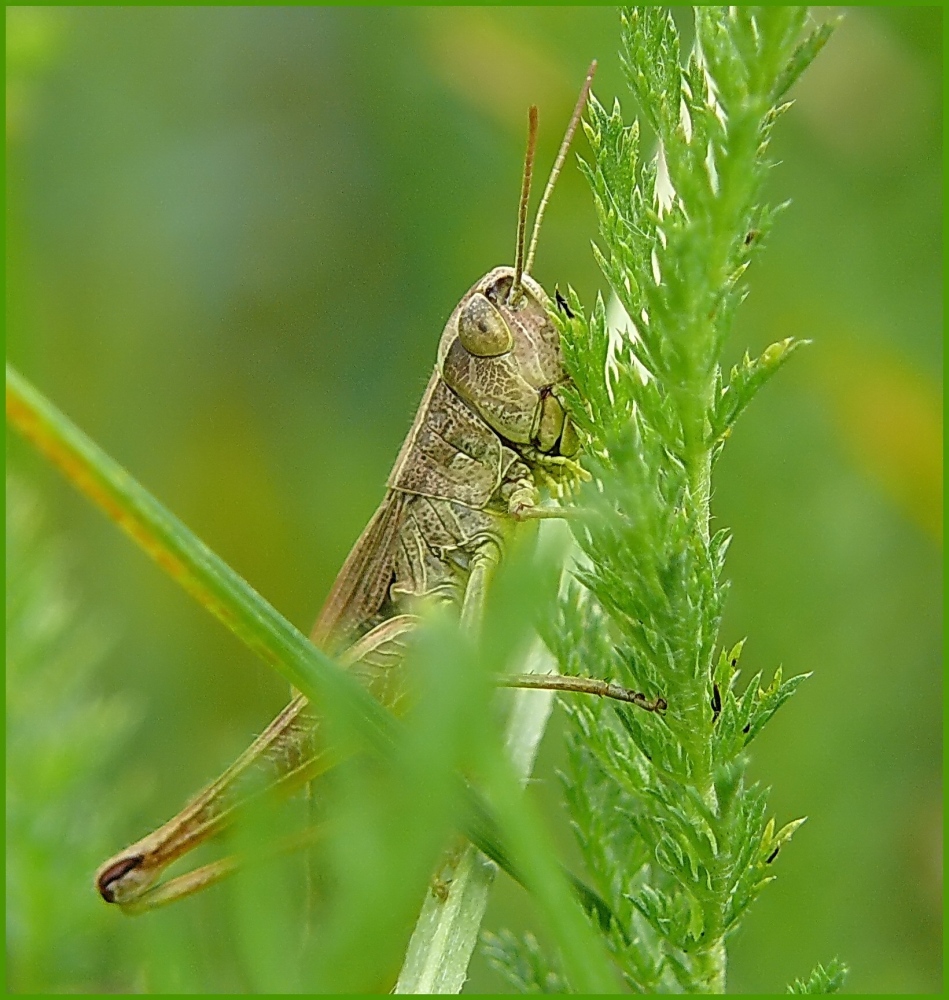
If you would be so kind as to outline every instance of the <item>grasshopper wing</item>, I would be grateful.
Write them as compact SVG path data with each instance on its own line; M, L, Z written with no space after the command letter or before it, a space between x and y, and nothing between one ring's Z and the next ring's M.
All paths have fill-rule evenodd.
M330 652L338 652L338 647L352 641L354 631L372 623L387 601L394 573L395 554L408 500L407 495L397 490L388 490L385 497L352 549L337 577L311 633L314 643Z

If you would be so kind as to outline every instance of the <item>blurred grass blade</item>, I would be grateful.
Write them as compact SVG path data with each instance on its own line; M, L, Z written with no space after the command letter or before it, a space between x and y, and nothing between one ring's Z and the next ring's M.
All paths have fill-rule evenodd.
M457 867L445 899L439 899L433 892L427 896L408 947L404 964L394 991L399 994L424 993L459 993L466 981L469 962L477 941L496 870L475 848L469 847ZM530 775L539 744L545 730L553 704L553 691L516 691L506 731L506 748L519 779L525 784ZM551 659L541 641L537 639L525 667L528 672L542 673L551 669Z
M337 666L130 475L8 364L6 370L6 409L8 421L64 474L70 481L99 507L182 587L247 646L307 696L315 706L331 699L367 744L377 751L390 752L397 724L393 717L350 675Z
M490 795L497 814L505 816L504 841L517 846L513 852L550 933L557 942L573 986L581 991L610 992L617 986L605 948L573 898L567 879L571 880L589 916L606 930L612 918L604 903L562 869L543 825L534 817L523 793L553 706L553 691L519 690L509 698L503 740L499 731L480 741L479 785ZM545 523L535 546L512 546L490 589L480 639L478 661L469 668L485 676L504 675L515 669L540 674L550 673L554 665L550 651L535 634L533 623L555 597L572 536L564 524ZM460 993L466 981L469 961L478 939L496 869L472 846L454 864L439 896L430 893L419 916L395 990L399 993ZM445 648L446 662L455 662L465 654L463 648Z

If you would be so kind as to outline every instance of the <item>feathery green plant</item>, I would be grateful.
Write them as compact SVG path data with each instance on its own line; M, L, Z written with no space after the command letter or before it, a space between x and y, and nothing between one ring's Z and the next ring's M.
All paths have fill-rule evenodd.
M736 685L742 642L720 649L719 632L727 584L721 577L730 533L711 530L711 470L740 413L802 342L787 339L734 367L726 383L721 368L723 350L736 308L747 294L744 272L770 229L777 209L761 203L771 130L788 105L783 97L830 36L830 25L806 30L807 8L694 8L696 40L684 64L676 24L667 9L641 6L622 13L622 65L642 116L657 138L658 153L644 161L639 122L625 125L618 102L608 111L591 96L585 128L594 156L581 165L594 193L602 246L593 249L614 297L609 308L599 296L589 316L571 289L559 320L567 366L576 386L569 405L587 440L587 464L595 479L582 498L589 516L572 523L583 557L546 637L564 673L608 677L668 703L664 714L647 714L619 702L567 701L569 762L564 781L570 816L595 885L618 917L607 932L610 950L629 987L638 992L724 992L727 939L767 883L779 850L804 820L777 827L767 814L767 789L746 783L747 747L805 676L782 680L780 668L764 688L759 673L740 690ZM507 936L488 938L488 956L518 989L545 992L563 982L558 963L545 960L536 943Z
M832 994L838 992L843 985L847 974L847 967L836 959L832 959L826 968L819 963L814 969L806 982L798 979L788 986L787 993L794 994Z

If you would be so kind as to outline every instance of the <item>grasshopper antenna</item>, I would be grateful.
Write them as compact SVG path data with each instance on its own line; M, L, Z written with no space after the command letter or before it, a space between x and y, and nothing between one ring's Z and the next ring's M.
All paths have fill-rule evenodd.
M533 104L529 110L529 128L518 216L514 273L514 278L507 301L514 303L518 299L521 287L521 281L524 271L524 253L527 215L536 146L538 118L538 108Z
M534 260L542 219L554 186L562 168L569 148L589 96L593 78L597 67L597 61L593 60L588 69L586 77L546 186L535 217L528 254L524 268L525 273L530 274ZM514 281L520 280L518 272Z

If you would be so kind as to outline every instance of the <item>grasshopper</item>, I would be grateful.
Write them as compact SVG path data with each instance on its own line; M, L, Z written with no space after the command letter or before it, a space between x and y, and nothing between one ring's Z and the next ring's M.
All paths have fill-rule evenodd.
M379 699L392 708L399 698L399 670L406 640L417 623L419 601L441 599L459 607L462 626L474 627L482 614L486 586L519 522L564 514L563 508L540 505L541 485L557 493L585 474L575 460L581 443L559 395L567 380L550 298L530 274L543 213L588 97L596 62L591 65L535 217L529 248L525 256L526 221L536 139L537 111L532 106L518 217L515 264L493 268L466 292L448 319L439 343L435 369L388 480L385 496L344 563L312 631L311 641L356 673ZM230 873L237 862L226 858L156 886L164 869L232 821L243 804L238 793L243 777L263 764L277 773L270 788L286 792L305 786L333 763L315 740L317 722L304 697L298 694L236 761L171 820L104 863L95 876L101 898L133 911L156 906L190 894ZM653 711L666 705L602 681L550 676L503 679L505 686L550 687L621 698Z

